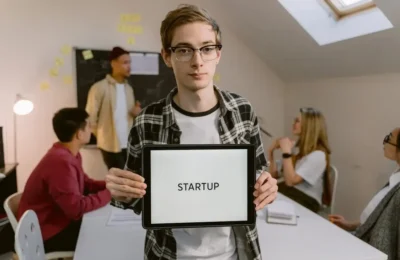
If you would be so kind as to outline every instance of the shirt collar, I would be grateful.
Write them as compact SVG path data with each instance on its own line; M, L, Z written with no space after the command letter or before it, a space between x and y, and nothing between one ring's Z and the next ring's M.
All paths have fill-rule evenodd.
M109 84L116 85L118 82L109 74L106 75L106 80L107 80ZM127 80L125 79L123 83L123 84L127 84Z
M396 171L390 176L389 182L389 186L392 187L396 186L399 182L400 184L400 169Z
M167 95L166 99L166 103L164 108L163 109L163 117L164 127L167 128L171 127L171 126L176 124L175 116L174 116L172 104L172 100L178 91L177 87L176 87ZM233 97L227 94L222 92L218 87L214 85L214 89L217 94L217 97L219 101L220 105L221 116L225 116L227 112L234 112L237 110L236 109L232 104Z
M53 145L53 149L62 150L69 154L72 157L76 159L79 159L80 155L79 151L78 153L75 157L71 152L71 151L59 142L55 142Z

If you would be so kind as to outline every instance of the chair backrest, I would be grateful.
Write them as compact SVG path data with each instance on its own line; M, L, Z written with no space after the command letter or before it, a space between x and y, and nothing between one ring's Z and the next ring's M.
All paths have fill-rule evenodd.
M3 207L4 206L5 211L15 233L16 228L18 223L17 218L18 209L22 194L23 193L15 193L11 195L5 200Z
M20 260L46 260L45 254L43 240L38 220L36 213L32 210L27 210L22 216L17 226L15 233L15 249L18 256Z
M332 214L334 209L335 203L336 194L338 179L338 172L337 168L333 165L331 163L330 168L330 172L329 170L330 175L331 185L331 192L332 190L331 198L330 213Z

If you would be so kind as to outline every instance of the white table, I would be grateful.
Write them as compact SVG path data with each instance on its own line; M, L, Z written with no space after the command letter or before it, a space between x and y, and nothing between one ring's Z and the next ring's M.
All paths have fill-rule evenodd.
M287 200L295 204L296 210L299 217L297 226L292 226L272 224L265 223L265 210L258 212L257 224L263 259L278 260L300 259L315 260L387 260L386 255L360 240L349 233L337 227L318 215L312 212L279 193L278 199ZM130 226L106 226L112 207L108 206L84 215L74 259L75 260L85 260L90 259L103 260L136 260L143 259L145 232L140 223Z

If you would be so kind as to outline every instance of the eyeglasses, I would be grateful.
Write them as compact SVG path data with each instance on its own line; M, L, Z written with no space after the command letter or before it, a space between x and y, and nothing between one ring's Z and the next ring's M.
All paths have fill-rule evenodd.
M303 113L317 115L321 114L319 113L321 112L311 107L303 107L305 108L300 108L300 112Z
M395 144L390 142L390 141L392 134L391 133L387 135L386 135L383 141L383 145L384 144L386 143L397 147L398 145Z
M202 59L204 61L210 61L215 59L218 57L218 53L221 49L223 45L208 45L202 47L198 49L190 47L170 47L169 49L176 55L176 59L179 61L185 62L190 61L193 57L195 51L199 51Z

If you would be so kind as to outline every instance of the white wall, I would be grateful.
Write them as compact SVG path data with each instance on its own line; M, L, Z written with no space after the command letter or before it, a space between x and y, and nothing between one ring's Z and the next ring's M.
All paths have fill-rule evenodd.
M29 115L17 118L18 132L18 186L22 189L31 171L55 140L51 125L51 118L56 111L64 106L77 106L75 82L67 86L63 81L63 75L74 75L73 52L67 56L62 56L60 52L61 46L68 45L86 48L110 49L113 45L120 45L128 49L147 51L160 51L159 26L166 13L177 6L178 1L160 1L156 3L142 0L87 1L59 1L41 0L37 1L3 0L0 10L0 28L2 43L0 65L2 72L0 79L0 125L5 126L5 150L7 162L14 162L12 107L16 93L21 93L35 103L35 110ZM284 85L271 70L222 24L223 36L223 57L218 70L222 80L217 84L222 88L232 90L244 95L251 101L271 132L278 134L283 132L283 105ZM141 13L144 33L136 37L136 43L133 47L127 44L127 37L116 30L121 13ZM97 150L82 150L85 170L91 175L101 179L107 171ZM54 65L56 57L64 57L64 64L57 79L50 77L48 72ZM44 91L39 88L43 81L49 81L50 88ZM220 14L212 11L212 5L206 5L217 19ZM269 139L265 139L267 146Z
M372 196L388 181L388 177L396 164L384 158L382 144L383 138L394 128L400 126L400 115L398 107L400 94L400 74L384 74L353 78L339 78L286 85L285 102L285 128L288 134L294 117L298 111L299 107L306 106L312 106L322 110L327 119L329 139L333 151L332 158L332 163L337 166L339 173L339 179L336 212L356 220Z

